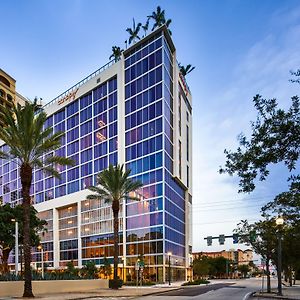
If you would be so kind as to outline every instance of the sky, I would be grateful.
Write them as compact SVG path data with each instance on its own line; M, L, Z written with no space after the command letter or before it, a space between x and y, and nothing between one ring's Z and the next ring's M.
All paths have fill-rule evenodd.
M281 106L287 108L290 103L290 97L299 93L299 88L289 82L291 70L295 70L300 67L300 2L289 0L191 0L185 1L177 0L153 1L119 0L113 1L97 0L0 0L1 18L1 28L0 67L17 80L17 91L32 100L35 96L42 97L45 104L85 77L108 62L112 46L116 45L124 48L128 35L125 29L132 26L133 16L135 21L145 23L146 17L160 5L166 12L166 17L172 19L171 28L178 61L185 65L190 63L197 68L186 77L193 97L193 251L212 251L235 248L245 248L245 245L233 245L231 239L221 246L215 240L212 247L207 247L204 237L222 234L230 235L240 219L258 220L260 207L273 199L275 195L287 188L285 180L287 173L283 166L272 166L270 175L267 181L257 183L255 192L248 194L238 194L238 178L218 174L219 167L225 163L224 148L234 150L238 147L237 139L238 133L250 134L250 121L255 119L256 115L252 101L254 95L260 94L265 98L276 98Z

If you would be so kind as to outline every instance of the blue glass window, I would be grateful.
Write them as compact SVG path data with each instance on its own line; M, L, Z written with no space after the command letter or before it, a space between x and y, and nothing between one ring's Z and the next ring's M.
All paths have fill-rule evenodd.
M109 122L112 122L117 119L117 107L115 107L109 110Z
M79 167L77 167L72 169L68 171L67 170L68 176L67 175L68 181L71 181L76 179L79 178Z
M106 98L99 101L94 104L94 114L96 115L105 111L106 109L107 111L107 99Z
M67 146L67 155L69 156L79 151L79 141L76 141L72 143Z
M83 122L87 120L92 117L92 106L90 106L81 111L80 116L80 122Z
M107 168L107 156L106 156L102 158L100 158L94 161L94 164L95 172L99 172Z
M95 118L94 119L94 128L96 129L100 128L99 129L104 127L105 125L106 127L107 121L107 114L106 112L101 114Z
M67 106L67 115L68 117L77 112L78 112L79 108L79 103L77 99L76 101L74 101L70 104Z
M55 124L60 122L61 121L65 120L65 110L62 110L54 114L54 122Z
M108 99L109 103L109 107L111 107L117 105L117 92L113 92L115 93L109 95Z
M92 120L89 121L85 123L80 126L81 134L81 136L83 136L91 132L92 130Z
M117 152L110 154L109 157L109 164L113 165L117 165L118 161L117 156Z
M69 183L68 184L68 194L73 193L79 191L79 180Z
M78 139L79 135L79 127L77 127L71 130L67 133L67 142L70 142L76 139Z
M109 137L113 137L113 136L117 135L117 122L112 123L114 124L109 125Z
M80 143L81 145L81 149L83 149L88 147L92 145L92 134L90 134L86 136L82 138L81 137Z
M80 108L82 109L86 107L92 103L92 95L91 93L85 96L80 99Z
M88 162L90 163L87 163L81 166L81 176L86 176L92 174L92 162Z
M114 79L109 80L109 92L111 92L117 89L117 78L112 78Z
M60 132L64 132L65 130L65 122L62 122L58 124L54 127L54 133L56 133L60 131Z
M107 154L107 142L106 142L99 144L95 146L94 147L94 158L96 158Z
M79 114L77 114L67 119L67 128L68 130L73 128L78 125L79 121Z
M92 148L88 149L82 152L81 155L81 163L84 163L92 159L93 158L92 155L92 149L90 149Z
M94 101L98 101L96 100L103 98L105 95L106 97L107 91L107 85L108 84L104 83L94 90Z

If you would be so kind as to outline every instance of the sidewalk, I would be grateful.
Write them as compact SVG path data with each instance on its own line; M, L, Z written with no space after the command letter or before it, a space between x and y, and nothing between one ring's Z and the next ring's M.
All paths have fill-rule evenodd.
M264 293L260 293L258 292L253 295L253 299L261 299L259 300L268 299L296 299L300 300L300 284L296 283L298 284L291 287L283 287L283 296L279 296L275 293L277 293L277 290L272 290L273 293L269 294Z
M125 286L120 289L116 290L108 289L102 289L92 290L87 292L77 293L64 293L47 295L45 294L35 294L35 298L25 298L28 299L32 299L55 300L70 300L93 299L100 299L115 298L117 297L121 299L123 298L138 297L175 290L179 288L179 286L174 284L173 286L158 285L149 287L127 287ZM21 297L3 297L5 298L0 298L0 300L17 299L24 299Z

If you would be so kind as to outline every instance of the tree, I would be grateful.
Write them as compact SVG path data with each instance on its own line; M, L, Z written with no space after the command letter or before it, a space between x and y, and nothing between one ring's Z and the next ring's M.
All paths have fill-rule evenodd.
M111 273L112 273L111 266L108 259L106 258L108 257L104 257L103 261L103 265L100 267L100 271L104 276L105 278L110 277Z
M194 276L198 278L200 277L201 279L205 276L210 274L211 266L211 259L205 256L203 256L199 258L194 260L193 263L193 272Z
M263 99L261 95L256 95L253 100L256 109L258 114L256 121L251 123L252 134L249 141L244 134L240 134L238 139L240 145L235 152L230 151L225 149L226 161L224 168L220 168L219 172L231 175L237 174L240 179L239 184L239 192L252 192L255 188L254 180L258 178L261 182L265 180L269 174L268 166L272 164L276 164L280 162L284 162L290 173L296 169L300 153L300 105L298 96L293 96L291 105L289 109L285 110L278 108L278 104L276 99ZM299 176L290 176L289 181L299 180ZM300 70L294 75L300 76Z
M96 266L95 262L89 261L83 267L81 271L84 276L85 277L90 279L94 279L98 278L98 272L99 272Z
M46 114L37 103L37 99L32 103L27 101L24 106L16 105L11 109L3 107L0 113L0 117L6 126L0 128L0 140L4 141L9 148L8 152L0 151L0 158L14 162L19 166L21 183L22 187L21 192L23 200L22 202L23 210L23 234L24 262L25 268L24 277L24 290L23 297L33 297L32 288L32 277L30 264L31 260L30 217L31 198L30 194L30 190L32 182L33 169L41 169L55 177L59 177L59 173L55 168L57 164L61 165L72 164L70 159L57 156L53 152L61 146L61 139L64 134L63 132L52 133L52 128L43 128L45 122L47 118Z
M250 269L249 265L243 264L242 265L238 265L237 270L242 273L242 274L245 279L247 275L250 270Z
M238 225L235 231L239 237L239 241L243 243L250 244L255 252L260 255L265 259L266 263L267 285L267 292L271 293L270 271L270 267L271 261L277 256L274 256L274 251L276 248L277 243L276 232L276 225L274 219L265 219L251 224L246 220L242 220Z
M195 69L195 67L191 67L193 66L190 64L189 64L185 67L180 64L179 65L179 69L181 73L184 77Z
M142 29L144 30L144 36L148 35L147 34L147 33L149 26L149 17L144 25L142 25Z
M103 199L107 202L111 203L112 207L113 214L114 248L114 280L118 280L118 272L119 240L119 217L120 203L123 199L140 200L136 197L130 195L137 190L142 187L142 183L138 181L134 181L129 178L131 170L124 170L124 165L115 165L117 166L110 165L108 168L97 175L97 182L98 186L92 186L87 188L94 194L87 195L87 199Z
M0 273L7 273L9 272L8 263L7 264L10 251L12 250L15 244L15 239L14 234L15 230L15 226L11 219L16 218L14 214L13 209L10 205L6 204L4 206L0 206L0 255L1 253L0 260L1 263L0 268Z
M131 28L127 28L126 30L129 34L130 35L129 40L128 39L129 45L130 45L133 40L134 43L136 39L140 40L140 38L138 34L139 34L140 29L142 25L141 23L135 24L135 20L133 17L133 27Z
M113 57L114 59L115 63L116 62L120 60L123 50L124 52L123 48L121 51L121 48L116 46L113 46L112 49L112 53L110 57L109 56L110 61Z
M172 22L171 19L166 20L165 15L165 10L162 10L160 6L157 6L157 7L156 11L153 11L151 15L147 16L149 21L149 19L152 19L154 21L153 28L152 26L152 31L156 28L158 28L165 24L168 29L168 30L171 36L172 33L169 28L170 23Z
M8 260L10 252L14 248L15 244L15 223L11 221L14 219L19 223L19 235L18 237L20 244L23 244L23 207L19 205L13 208L8 204L4 204L6 205L0 206L0 247L2 250L2 256L1 261L0 272L5 273L9 272L8 265ZM38 218L37 215L37 211L31 206L30 213L30 221L31 225L30 232L31 246L38 246L40 243L40 237L39 233L46 231L46 227L47 222Z

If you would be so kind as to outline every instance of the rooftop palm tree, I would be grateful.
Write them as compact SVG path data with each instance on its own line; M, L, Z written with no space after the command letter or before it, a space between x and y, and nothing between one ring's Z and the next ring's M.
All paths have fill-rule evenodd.
M120 60L122 53L124 50L117 46L113 46L112 49L112 53L110 57L109 56L110 61L113 57L115 62L116 62Z
M179 69L182 75L185 76L191 72L196 68L194 66L193 68L191 64L188 64L186 67L181 65L180 63L179 65Z
M147 16L149 19L153 19L154 20L154 24L153 25L152 30L161 26L166 23L165 18L165 10L162 10L160 6L157 6L156 13L154 10L151 15Z
M139 38L138 34L142 25L141 23L135 24L135 20L133 17L133 27L131 28L127 28L126 31L130 34L129 41L128 39L129 45L130 45L133 40L134 43L136 39L140 40L140 36Z
M61 143L61 138L64 133L60 132L52 134L52 128L42 128L47 118L46 114L37 103L37 99L33 102L26 102L22 108L20 105L14 106L11 111L6 108L1 109L0 117L4 122L5 126L0 128L0 140L4 141L9 148L6 152L0 150L0 158L14 162L18 165L20 172L21 186L22 184L21 194L23 199L22 203L23 209L23 242L25 266L24 275L24 290L23 297L33 297L32 286L31 279L32 281L31 266L31 241L30 236L31 228L30 219L31 201L30 190L32 182L33 169L41 169L55 177L59 177L59 173L55 168L56 165L68 165L72 164L72 160L54 155L48 155L43 159L43 155L50 153L60 147Z
M108 169L104 170L97 175L97 186L92 186L87 188L94 194L87 195L87 199L104 199L106 202L111 203L113 214L114 247L114 280L117 280L118 276L119 237L119 218L120 202L124 199L140 200L138 198L130 195L130 193L135 191L142 187L142 183L138 181L134 181L129 178L130 170L124 170L124 165L118 165L116 166L110 165Z
M168 29L171 22L171 19L166 20L165 15L165 10L162 10L160 6L157 6L157 7L156 11L153 11L151 15L147 16L149 21L149 19L153 19L154 23L152 28L152 32L155 28L158 28L163 25L165 24L167 27ZM172 33L169 28L168 30L171 36Z
M142 25L142 29L144 30L144 36L146 36L149 26L149 17L144 25Z

